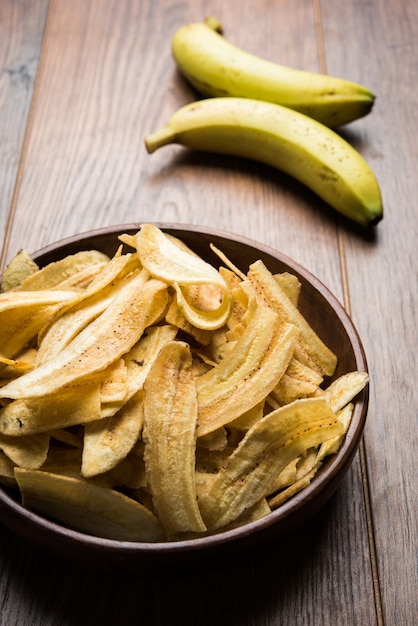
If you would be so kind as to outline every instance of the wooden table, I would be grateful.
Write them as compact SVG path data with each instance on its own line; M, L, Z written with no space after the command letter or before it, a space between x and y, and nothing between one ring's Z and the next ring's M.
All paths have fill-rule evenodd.
M0 620L2 625L115 624L178 625L364 625L412 626L417 624L417 490L414 482L417 460L417 322L418 88L418 5L415 0L401 2L293 0L220 2L149 0L2 0L0 7L0 232L3 242L1 267L23 246L32 252L55 240L92 228L138 221L184 222L230 230L275 247L308 268L332 290L351 314L365 346L371 374L370 407L364 439L350 471L331 502L289 542L280 542L241 565L228 561L216 572L204 570L197 561L193 571L154 578L143 571L127 578L81 568L31 546L2 526L0 530ZM232 158L194 154L173 145L149 156L144 149L143 136L161 126L178 107L196 97L177 73L170 52L170 37L182 23L202 20L209 11L222 20L227 38L252 52L303 69L326 72L366 84L378 95L373 114L341 130L371 164L380 182L385 204L385 218L371 234L339 217L302 186L270 168Z

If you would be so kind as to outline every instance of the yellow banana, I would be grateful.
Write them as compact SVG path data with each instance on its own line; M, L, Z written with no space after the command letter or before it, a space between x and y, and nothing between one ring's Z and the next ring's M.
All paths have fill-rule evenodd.
M205 99L185 105L175 113L164 127L144 139L149 154L164 145L175 143L194 149L226 154L248 158L273 166L295 178L308 187L340 213L365 226L375 224L383 217L383 210L380 189L374 173L361 155L346 141L334 131L309 117L283 106L251 99L226 97Z
M339 78L317 73L313 73L280 65L251 54L231 44L221 35L222 27L215 18L209 18L203 23L194 23L183 26L175 33L172 42L172 53L179 70L198 91L205 96L218 97L230 96L257 99L280 104L299 111L331 127L337 127L364 116L371 111L375 98L374 94L364 86Z

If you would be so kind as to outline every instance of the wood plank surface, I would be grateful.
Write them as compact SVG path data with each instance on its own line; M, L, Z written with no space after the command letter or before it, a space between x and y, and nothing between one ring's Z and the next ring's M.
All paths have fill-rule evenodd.
M357 78L370 86L377 96L374 112L369 118L359 122L357 136L363 152L381 182L386 214L375 239L344 236L352 313L368 354L372 380L371 393L371 408L364 438L366 451L383 616L387 624L416 624L418 619L417 584L416 572L418 528L417 524L418 496L416 481L418 391L414 380L418 367L417 352L418 338L416 306L418 299L418 208L418 148L413 129L418 127L418 111L416 105L418 74L418 5L412 0L400 3L369 3L360 13L349 3L337 6L331 3L323 3L323 21L329 73L358 74ZM357 47L358 39L365 44Z
M23 1L3 0L0 4L0 191L0 238L3 240L13 196L29 111L48 7L48 0ZM0 270L2 260L0 255Z
M7 140L17 156L3 176L7 197L0 214L0 229L10 225L2 254L8 260L23 246L32 251L53 241L96 227L142 221L182 222L215 227L245 235L281 250L316 274L351 311L366 348L372 376L372 398L364 445L335 496L307 526L260 552L209 570L197 563L190 571L153 574L145 570L128 576L105 570L92 570L45 553L0 526L0 625L116 624L254 626L415 624L417 582L413 567L416 550L416 492L413 488L417 394L411 373L417 371L415 308L418 304L416 262L417 147L411 130L417 123L414 86L417 82L417 9L412 0L399 3L368 2L322 3L318 0L244 0L238 4L213 1L209 11L221 20L228 39L263 57L312 71L326 70L370 86L379 95L373 114L342 131L369 161L381 181L387 211L374 239L336 214L301 185L263 165L220 156L197 154L172 145L148 156L143 145L144 135L161 127L178 107L196 97L176 71L170 52L170 37L181 24L203 20L210 8L200 0L175 3L169 0L51 0L36 81L36 95L7 87L8 109L0 109L0 137L6 132L15 100L19 119ZM0 57L7 66L10 51L37 43L39 52L42 20L46 18L46 2L6 3L8 10L0 31L9 33L9 45L0 40ZM30 105L30 129L22 133Z
M170 39L176 28L188 21L199 20L207 13L204 4L167 5L167 10L157 11L155 2L123 2L99 0L88 3L56 1L52 3L36 106L33 115L33 126L22 174L19 203L9 250L9 258L24 242L29 249L90 228L136 220L157 220L180 221L231 229L280 248L284 253L294 253L340 296L338 251L335 246L335 220L307 192L283 175L252 163L241 163L236 159L191 154L172 145L150 156L144 150L143 136L164 124L177 108L195 97L176 72L170 50ZM239 22L234 9L217 1L210 8L224 23L226 33L234 42L255 52L267 54L266 42L271 42L270 56L278 56L277 42L281 40L280 56L284 63L300 66L302 50L298 45L302 32L308 69L318 68L312 7L309 2L280 3L267 9L249 2L241 3ZM313 232L317 251L315 256L305 254ZM261 28L250 28L265 13Z

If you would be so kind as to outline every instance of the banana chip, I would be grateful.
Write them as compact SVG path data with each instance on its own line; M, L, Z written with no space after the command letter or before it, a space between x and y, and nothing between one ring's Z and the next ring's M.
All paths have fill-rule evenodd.
M296 325L300 331L300 342L308 354L318 366L322 374L330 376L334 373L337 359L335 355L321 340L297 308L289 298L274 277L268 270L262 261L257 261L249 267L248 277L256 292L263 301L270 306L285 320Z
M9 436L19 438L23 436L46 432L51 430L67 428L76 425L100 419L101 415L100 390L100 382L61 390L59 394L54 393L34 398L20 399L5 405L0 411L0 433Z
M9 263L6 268L1 279L0 292L6 292L19 287L25 278L33 274L40 269L38 266L26 250L21 250Z
M199 494L199 504L203 518L208 527L213 530L222 527L231 522L265 495L274 479L290 461L308 449L342 433L344 428L329 407L325 399L311 398L297 401L270 413L251 428L223 467L218 473L207 493Z
M166 284L156 280L144 282L143 274L135 274L128 278L125 287L119 292L106 310L75 337L57 356L0 389L0 397L17 399L31 397L37 397L48 394L94 372L102 370L132 347L141 336L146 326L151 325L158 319L166 307L167 301Z
M365 386L369 381L369 375L365 372L349 372L349 373L342 375L330 384L325 391L325 394L327 401L333 410L337 412L350 402Z
M40 433L16 438L5 435L0 435L0 448L9 459L19 467L31 469L36 469L42 466L47 457L49 446L49 434Z
M144 224L134 239L130 240L135 246L142 265L157 279L165 281L176 290L178 305L184 316L190 323L200 329L211 330L221 327L228 318L232 304L227 286L219 272L212 266L199 257L175 243L173 239L164 235L160 229L151 224ZM212 310L198 308L195 304L196 298L191 298L187 287L202 285L206 290L208 286L218 287L220 304Z
M143 425L142 390L123 406L115 415L86 424L84 431L84 438L81 473L86 478L109 471L125 458L138 440Z
M198 409L196 389L191 369L192 360L189 348L186 343L177 341L166 344L152 366L144 387L144 434L145 450L144 457L147 476L154 506L169 537L186 532L201 532L206 530L197 504L195 484L195 458L197 413Z
M163 535L157 519L147 508L120 492L68 476L58 475L48 472L15 468L15 476L21 491L24 505L85 533L122 541L138 541L153 542L161 540Z
M58 261L49 264L35 272L31 273L20 283L16 290L21 291L41 291L53 289L58 287L75 276L87 269L90 273L92 267L103 267L109 260L108 256L96 250L82 251L73 255L69 255Z
M288 324L283 325L277 314L270 308L260 305L256 309L247 327L227 358L197 380L196 384L199 404L199 411L197 435L202 436L230 422L265 398L277 384L287 367L293 352L293 347L299 333L295 326Z
M268 514L309 484L329 457L339 451L352 418L354 397L369 383L367 372L348 372L326 387L323 379L335 370L336 358L298 310L301 285L297 277L285 272L273 275L261 261L252 264L246 274L213 245L211 249L225 266L217 270L194 253L183 242L146 223L135 235L120 234L120 245L112 258L95 251L80 252L39 269L26 253L19 254L6 271L0 301L0 483L20 491L23 505L74 529L99 536L128 541L178 541L232 529ZM135 250L124 254L124 244Z
M61 306L47 324L41 330L38 337L39 348L37 358L37 364L45 362L57 354L82 330L93 320L99 316L111 303L118 291L124 288L124 283L121 279L136 268L135 258L129 255L125 257L115 257L103 268L98 277L72 299ZM148 275L143 275L145 280Z
M13 358L26 347L29 342L34 339L40 330L62 303L74 297L74 291L62 290L46 290L37 292L30 292L24 291L16 292L12 291L4 293L0 299L0 325L1 329L0 340L0 354L6 358Z

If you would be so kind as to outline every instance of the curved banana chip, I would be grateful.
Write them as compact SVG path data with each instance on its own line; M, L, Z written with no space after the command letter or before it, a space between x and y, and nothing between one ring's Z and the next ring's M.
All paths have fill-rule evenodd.
M258 305L242 335L226 358L213 368L198 378L196 383L199 405L199 414L197 436L201 437L232 421L263 400L277 384L288 366L299 333L296 326L282 322L277 314L270 308Z
M199 504L204 521L211 530L219 528L233 521L246 509L250 508L264 496L275 478L293 459L306 450L342 433L344 427L323 398L309 398L297 401L270 413L250 428L241 442L225 463L224 467L217 473L208 490L199 495Z
M211 265L182 246L176 245L173 238L167 237L159 228L152 224L144 224L134 238L120 239L136 247L139 258L143 266L153 277L166 282L174 288L176 292L178 305L186 319L193 325L200 329L207 330L214 330L224 325L230 314L232 303L227 285L218 271ZM187 288L196 285L218 287L220 304L213 310L203 310L194 305Z
M150 371L144 386L144 427L143 436L145 444L144 456L146 472L154 506L160 520L169 536L187 532L202 532L206 530L197 504L195 480L195 468L196 426L198 410L196 389L191 369L192 359L189 346L179 340L167 344L162 348Z
M103 371L111 363L121 356L138 341L147 326L152 325L166 308L168 298L165 283L155 280L147 280L143 273L135 273L126 278L125 288L120 291L106 310L83 330L53 359L44 363L26 374L10 382L0 389L0 397L13 399L44 396L67 385L77 384L79 380L93 373Z
M162 539L163 533L160 524L152 512L139 503L120 492L90 483L84 480L49 472L16 468L15 476L21 491L24 505L41 513L69 525L74 529L87 533L121 541L139 541L154 542Z

